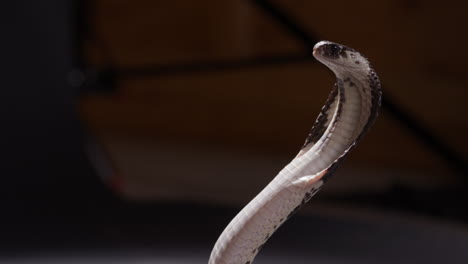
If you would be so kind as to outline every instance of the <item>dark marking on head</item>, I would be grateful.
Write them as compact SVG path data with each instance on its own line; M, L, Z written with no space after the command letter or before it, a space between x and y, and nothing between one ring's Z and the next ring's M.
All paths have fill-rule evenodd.
M333 44L325 44L322 49L322 54L327 57L330 58L337 59L339 56L340 51L341 53L341 48L339 45Z
M244 264L251 264L251 261L248 261Z
M355 83L351 81L350 80L349 86L351 86L351 87L355 85Z
M356 60L355 63L356 64L360 64L360 61Z
M323 44L317 48L317 51L321 56L326 57L330 59L337 59L341 57L347 59L348 57L348 52L355 52L353 49L346 46L333 43L325 43ZM355 56L356 55L351 56L354 58Z

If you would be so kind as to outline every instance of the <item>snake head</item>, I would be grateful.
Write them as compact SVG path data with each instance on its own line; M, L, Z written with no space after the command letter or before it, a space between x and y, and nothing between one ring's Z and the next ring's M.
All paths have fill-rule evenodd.
M351 48L343 45L328 41L320 41L314 46L313 50L313 54L315 58L328 67L338 75L341 70L346 69L351 71L368 70L369 66L368 60L358 52Z

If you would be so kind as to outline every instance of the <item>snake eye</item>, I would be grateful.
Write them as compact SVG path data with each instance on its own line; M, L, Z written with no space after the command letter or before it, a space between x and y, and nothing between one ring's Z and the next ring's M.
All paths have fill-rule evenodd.
M342 50L341 47L335 44L330 44L325 46L323 51L324 55L330 58L334 58L334 59L338 58L341 51Z
M330 45L329 49L330 55L332 55L336 54L340 51L340 47L339 49L338 45L333 44L331 45Z

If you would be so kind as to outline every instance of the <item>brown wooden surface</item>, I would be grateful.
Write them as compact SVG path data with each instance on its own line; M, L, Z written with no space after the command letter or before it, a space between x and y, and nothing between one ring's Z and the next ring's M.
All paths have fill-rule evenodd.
M103 141L111 137L146 139L150 142L181 142L288 156L293 156L301 145L330 90L334 80L332 74L317 63L300 63L228 72L212 72L121 80L117 93L107 96L97 95L85 97L80 104L83 117L92 130ZM276 1L319 37L349 45L364 53L372 62L380 76L387 94L391 94L394 99L464 155L468 156L466 101L468 81L467 54L468 39L461 26L466 24L466 4L450 1L379 1L335 1L333 5L324 1L295 1ZM247 1L157 1L95 0L95 29L103 45L88 42L89 59L99 66L110 56L113 63L122 67L182 63L220 59L246 58L259 55L296 53L302 50L301 44L289 35L275 22ZM446 165L384 112L369 135L352 155L347 166L354 168L400 169L423 172L443 172L440 177L452 174Z

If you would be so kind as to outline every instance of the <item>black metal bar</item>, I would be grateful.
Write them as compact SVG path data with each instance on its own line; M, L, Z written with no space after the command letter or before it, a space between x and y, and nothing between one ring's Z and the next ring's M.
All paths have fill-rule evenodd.
M288 55L265 56L263 57L251 58L235 60L223 60L199 62L183 64L167 65L149 65L147 66L111 69L118 78L124 78L126 79L131 78L152 77L162 75L191 74L202 72L224 71L241 70L249 68L284 65L285 64L314 62L314 61L311 55L299 54L290 54Z
M318 42L318 38L306 30L296 21L280 7L273 4L267 0L252 0L256 5L265 11L274 18L274 20L279 22L291 35L301 41L305 45L306 51L310 54L314 45Z
M403 110L402 107L397 105L387 95L382 98L382 108L397 121L405 125L405 128L415 136L421 142L428 146L449 164L454 169L463 175L468 176L468 167L466 161L464 161L461 155L451 148L439 137L434 134L431 130L427 128L407 111Z

